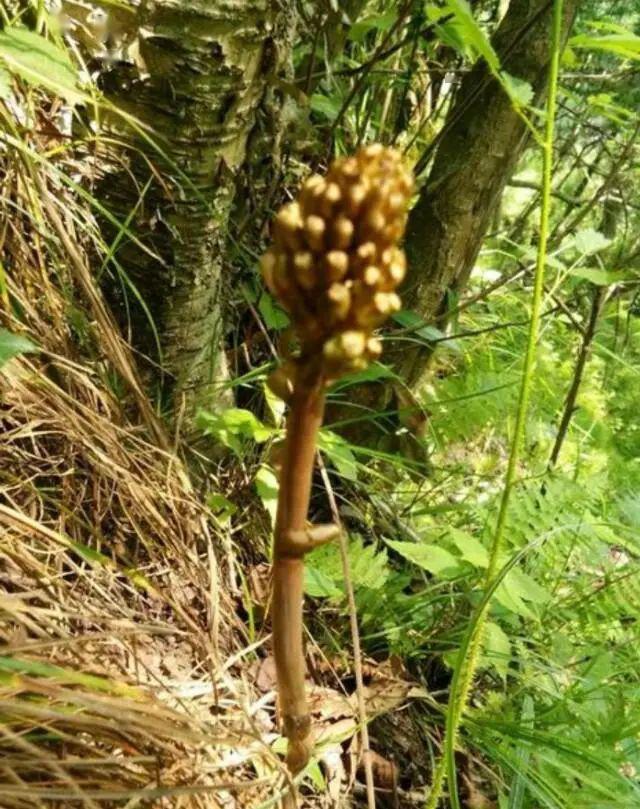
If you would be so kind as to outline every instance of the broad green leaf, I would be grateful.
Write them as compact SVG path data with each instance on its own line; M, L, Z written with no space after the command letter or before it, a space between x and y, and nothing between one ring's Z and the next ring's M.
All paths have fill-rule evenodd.
M568 44L575 49L583 49L604 51L628 59L636 60L640 59L640 37L629 31L622 33L612 33L599 36L595 36L587 34L580 34L571 38Z
M37 346L28 339L20 335L17 335L5 329L0 329L0 368L10 359L24 353L30 353L38 351Z
M543 604L549 601L551 597L550 593L525 572L517 568L515 568L509 572L505 578L511 588L517 590L519 596L533 603Z
M610 20L589 20L588 27L594 30L605 31L609 33L617 33L626 35L630 33L630 29L619 23L616 23Z
M532 102L534 94L533 87L526 81L513 76L502 69L501 75L503 86L514 104L519 107L526 107Z
M579 65L579 59L577 55L573 49L568 45L564 49L562 56L561 63L563 67L571 70L576 69Z
M352 578L356 584L356 588L367 588L373 590L381 589L387 580L389 573L387 554L386 549L379 550L376 544L366 544L359 535L351 535L348 541L348 555ZM343 573L342 561L336 542L331 546L339 557L340 573L339 581L342 586Z
M265 402L272 417L274 424L280 425L282 422L286 408L286 403L273 392L268 384L265 381L262 386Z
M274 433L273 429L260 422L252 412L238 408L229 408L220 412L220 419L227 429L261 443L269 439Z
M495 591L495 599L499 604L515 614L528 618L535 619L535 613L531 610L523 599L522 596L513 582L508 580L508 573L507 576L497 587Z
M351 576L356 592L363 590L376 591L383 589L389 577L389 571L386 549L379 550L375 544L365 544L360 536L354 534L348 538L347 549ZM334 542L318 548L307 556L307 565L312 571L306 579L309 594L319 597L327 597L342 600L345 594L343 563L338 543Z
M321 769L317 760L312 759L307 766L305 771L318 791L324 791L326 788L326 783Z
M493 667L502 677L506 676L511 656L511 644L508 636L497 623L489 621L485 626L485 632L483 642L483 651L484 665Z
M278 479L273 470L266 465L262 465L258 470L255 477L255 488L266 510L269 514L271 519L272 525L275 525L279 487Z
M387 13L374 15L360 19L351 26L348 33L348 38L354 42L362 43L369 32L375 30L385 32L391 28L397 19L397 12L393 11Z
M385 540L386 544L404 558L431 573L438 576L446 574L445 578L455 574L459 569L459 563L455 556L448 551L436 545L403 541Z
M0 98L5 99L9 98L11 94L11 78L9 72L0 64Z
M251 284L243 282L240 286L240 290L247 302L255 305L259 299L259 295L263 291L261 286L258 288ZM259 273L257 270L257 277L259 277Z
M86 97L78 88L78 74L67 53L44 37L22 27L12 27L0 32L0 59L5 63L9 70L34 86L40 86L52 91L64 98L70 103L81 101Z
M578 251L586 255L594 254L603 250L611 244L611 240L606 237L600 232L592 228L588 228L578 232L575 237L575 246Z
M427 341L431 341L444 338L446 334L435 327L429 325L415 312L411 310L402 310L393 316L394 321L404 328L412 330L413 334L422 338Z
M429 4L426 9L428 18L437 23L436 30L440 39L446 44L453 48L472 61L476 61L480 56L484 59L491 73L502 86L516 108L529 107L534 95L532 86L526 81L501 70L499 58L489 38L475 18L471 7L467 0L445 0L444 4L436 6Z
M318 444L320 448L326 455L328 459L342 477L348 480L355 481L358 479L356 458L345 439L338 435L326 429L322 429L319 435Z
M363 370L347 374L331 385L330 391L334 393L345 388L360 384L392 378L396 376L392 370L387 366L378 362L373 362Z
M487 550L477 538L461 530L452 527L448 529L447 535L454 543L460 552L461 557L472 565L477 568L487 568L489 559Z
M480 56L484 58L487 63L494 72L499 69L499 59L491 44L490 40L474 18L473 12L467 0L446 0L445 4L436 6L430 3L427 7L427 16L433 21L441 21L438 27L438 34L445 43L454 48L473 60Z
M607 286L622 280L624 278L619 274L603 270L592 268L572 268L569 273L570 275L587 280L596 285L601 286Z
M117 694L133 699L139 699L143 693L137 688L122 683L98 676L65 668L39 660L20 659L3 655L0 659L0 671L9 671L36 677L41 677L65 684L78 685L97 692Z
M263 292L259 299L258 308L265 322L266 327L273 330L281 330L287 328L290 322L289 318L285 311L277 305L273 298L270 294Z
M334 579L329 576L319 567L313 564L305 564L305 591L309 596L317 598L324 598L339 599L343 597L344 593L337 585Z
M248 440L262 443L272 437L277 431L259 421L254 414L247 410L236 408L229 408L216 413L203 410L198 411L196 418L196 425L207 435L211 435L224 445L233 450L236 454L241 455L244 449L244 442Z
M315 112L325 117L330 121L334 121L337 117L341 107L341 103L339 99L335 98L330 98L321 94L315 93L310 97L310 108Z
M207 505L216 516L216 517L221 524L225 524L229 522L230 518L237 512L237 506L223 495L218 493L210 493L206 500Z

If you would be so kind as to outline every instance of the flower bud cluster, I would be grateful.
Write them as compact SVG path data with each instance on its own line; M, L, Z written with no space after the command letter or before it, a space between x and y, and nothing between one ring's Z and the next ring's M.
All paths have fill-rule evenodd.
M404 277L406 268L404 252L397 246L405 227L407 206L412 188L412 175L402 166L399 153L376 144L362 148L354 156L335 160L325 176L312 175L304 183L297 200L284 205L276 216L273 228L274 245L261 258L261 268L265 282L274 296L290 314L301 345L301 360L321 354L324 373L330 379L363 367L381 354L381 342L372 334L389 316L400 309L400 300L395 290Z

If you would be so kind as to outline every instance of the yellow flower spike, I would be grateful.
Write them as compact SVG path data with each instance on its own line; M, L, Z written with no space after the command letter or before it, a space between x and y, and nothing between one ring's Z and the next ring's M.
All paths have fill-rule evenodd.
M260 261L265 283L291 314L293 326L300 340L300 362L306 363L315 356L323 363L327 381L360 367L370 357L379 356L379 345L375 342L368 348L374 330L399 309L400 303L394 289L405 279L406 261L398 243L404 231L407 207L411 191L411 175L402 165L400 155L394 150L374 144L360 149L354 156L335 160L325 176L313 175L304 182L297 199L284 205L277 214L274 223L274 245ZM342 337L349 332L359 333L363 339L347 336L345 345Z
M346 373L361 370L381 355L382 345L372 332L401 307L395 288L404 275L404 256L398 245L403 229L411 189L410 174L402 167L399 153L374 143L352 157L335 160L324 178L316 174L306 180L296 201L285 204L276 216L273 230L274 244L261 259L260 266L268 288L289 313L300 344L299 356L290 358L268 378L270 387L289 402L285 442L283 449L273 552L272 639L278 686L278 708L283 731L288 740L287 763L292 774L304 769L312 752L311 719L305 691L305 666L302 611L304 584L304 557L311 549L335 536L339 529L325 530L327 526L308 527L309 504L318 433L323 419L326 384Z

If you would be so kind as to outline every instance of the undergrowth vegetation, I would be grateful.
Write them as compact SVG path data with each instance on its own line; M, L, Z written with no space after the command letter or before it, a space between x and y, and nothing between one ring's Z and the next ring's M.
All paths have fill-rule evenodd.
M267 388L267 377L290 349L289 318L261 284L256 261L267 242L266 222L310 172L372 140L399 148L417 180L416 206L448 180L429 175L440 148L469 110L456 113L464 84L473 75L507 99L527 141L497 192L477 204L492 207L469 267L445 283L432 310L414 293L422 265L411 268L405 308L384 331L382 359L331 385L312 495L312 520L328 522L333 500L346 533L347 566L337 543L309 553L305 579L308 676L315 727L314 757L299 779L302 806L365 805L360 708L366 706L378 806L426 805L439 767L455 764L438 806L476 809L629 809L640 804L640 350L638 144L639 4L585 1L562 38L546 259L535 367L495 576L488 577L527 354L540 220L545 87L522 77L495 29L526 2L371 2L285 5L298 24L297 37L276 30L286 69L266 79L247 146L248 190L230 148L212 176L216 188L234 175L223 252L224 372L199 400L177 387L163 362L162 316L145 302L166 292L156 277L145 290L127 262L133 249L164 273L171 257L156 252L149 231L180 240L179 223L145 198L151 187L169 207L189 198L220 212L157 132L128 113L110 87L141 68L146 32L133 3L63 4L67 22L44 3L2 2L0 40L0 709L0 807L265 807L275 805L290 782L282 762L285 745L277 717L269 619L271 542L286 405ZM452 688L476 615L485 621L469 698L451 730ZM112 209L103 181L122 166L138 196L126 214ZM250 115L235 96L228 98L231 119ZM167 107L184 96L167 80ZM353 657L354 617L362 648L361 660ZM558 1L538 9L522 36ZM425 252L436 234L423 233Z

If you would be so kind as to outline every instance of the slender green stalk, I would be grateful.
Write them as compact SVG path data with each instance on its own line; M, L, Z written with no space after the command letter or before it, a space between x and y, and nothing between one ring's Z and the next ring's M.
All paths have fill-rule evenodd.
M502 553L507 514L511 496L516 480L516 472L524 436L532 383L536 364L536 350L540 321L549 228L554 131L562 31L562 0L555 0L553 10L551 52L544 138L541 143L543 162L539 238L529 331L515 424L497 522L484 583L485 591L492 587L498 573ZM471 620L467 634L460 650L452 683L447 715L444 754L436 770L432 787L426 803L426 809L436 809L447 781L449 781L451 809L460 809L455 772L455 750L461 721L465 712L478 663L488 611L491 603L490 599L483 599Z

